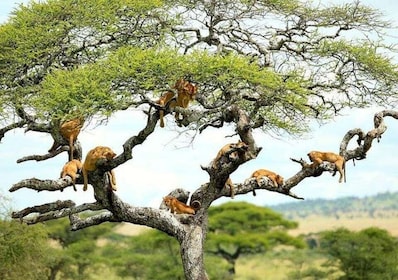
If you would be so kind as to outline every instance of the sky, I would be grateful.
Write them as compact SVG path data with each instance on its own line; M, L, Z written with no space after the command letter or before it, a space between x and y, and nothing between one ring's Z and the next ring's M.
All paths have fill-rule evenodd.
M136 206L158 207L163 197L175 188L180 187L192 192L209 180L208 174L200 166L209 164L223 145L238 141L237 136L229 137L234 134L234 127L228 126L221 129L207 129L192 142L190 138L185 136L185 131L173 131L172 116L167 116L165 129L158 127L143 145L136 146L133 150L133 159L115 169L118 189L117 195L126 202ZM31 161L17 164L16 160L24 156L45 154L52 144L52 138L45 134L34 132L25 133L21 128L7 133L0 143L0 168L2 176L0 187L0 195L10 199L12 208L19 210L23 208L61 200L73 199L77 204L94 202L93 191L91 187L84 193L81 186L77 184L78 192L74 192L72 187L66 189L62 192L38 192L25 188L9 194L8 189L14 184L24 179L32 178L47 179L57 179L64 164L67 160L67 154L63 153L55 158L40 162ZM354 128L360 128L366 132L373 128L373 114L385 108L375 107L374 108L350 110L322 126L313 124L313 131L301 139L276 138L255 130L254 138L263 149L257 158L242 165L231 176L233 183L242 183L256 170L262 168L277 172L286 179L297 173L301 168L299 164L292 162L290 158L307 159L307 153L312 150L331 151L338 152L341 141L347 131ZM338 176L332 177L330 173L325 172L321 177L307 178L291 191L306 199L332 199L350 196L364 197L387 191L393 192L398 191L398 159L395 155L398 147L398 142L395 137L398 133L398 120L386 118L387 129L379 144L375 141L365 160L356 161L355 167L351 161L346 164L347 183L338 184ZM133 109L113 115L106 126L88 126L80 133L79 138L85 152L99 145L111 147L117 154L121 153L123 143L130 137L137 134L145 125L145 114ZM256 198L250 194L236 196L234 201L246 201L264 206L297 201L289 196L258 189ZM398 10L398 2L385 0L374 1L370 0L361 2L379 9L398 26L398 20L393 12ZM26 3L28 0L0 0L0 23L5 22L11 10L21 3ZM391 41L397 43L397 30L393 30ZM214 203L218 204L231 200L223 197Z

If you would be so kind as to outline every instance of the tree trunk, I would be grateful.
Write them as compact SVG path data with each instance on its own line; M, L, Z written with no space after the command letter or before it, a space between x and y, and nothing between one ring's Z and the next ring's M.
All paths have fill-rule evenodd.
M185 277L188 280L208 280L208 278L204 266L204 245L206 230L199 225L195 224L187 225L187 231L180 244L181 248L181 254Z
M55 280L58 272L60 270L57 268L50 268L50 274L48 280Z

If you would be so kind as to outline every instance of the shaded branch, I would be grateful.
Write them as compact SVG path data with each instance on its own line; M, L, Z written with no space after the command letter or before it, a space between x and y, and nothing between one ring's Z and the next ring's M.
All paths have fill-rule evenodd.
M285 186L275 187L272 181L263 177L262 184L258 185L256 178L248 178L243 183L233 184L233 191L235 195L243 195L252 192L255 197L256 193L256 190L266 190L279 193L301 200L305 198L303 198L298 196L292 192L287 188ZM229 188L223 187L217 194L216 199L223 197L230 197L230 192ZM194 193L200 193L204 192L208 188L208 184L205 184L198 190ZM191 200L191 206L194 207L195 201Z

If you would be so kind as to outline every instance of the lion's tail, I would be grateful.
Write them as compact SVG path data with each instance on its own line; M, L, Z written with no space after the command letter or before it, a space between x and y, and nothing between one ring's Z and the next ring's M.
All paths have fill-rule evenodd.
M346 183L346 162L344 159L343 165L344 179L344 183Z
M86 191L88 187L88 182L87 171L83 166L82 171L84 184L83 191Z
M71 134L69 138L69 159L70 161L73 160L73 145L74 147L73 135Z
M162 127L163 129L164 125L164 112L163 110L159 110L160 125L160 127Z

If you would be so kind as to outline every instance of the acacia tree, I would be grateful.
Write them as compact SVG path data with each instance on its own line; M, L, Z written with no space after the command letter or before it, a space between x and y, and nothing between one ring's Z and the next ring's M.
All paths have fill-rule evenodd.
M69 215L72 230L78 230L105 222L126 222L146 225L165 232L179 240L186 279L207 279L203 263L203 246L206 235L208 208L218 198L229 195L229 191L223 187L230 174L247 161L255 159L261 150L251 133L257 129L270 133L299 135L308 130L308 123L313 120L324 121L338 114L345 108L366 107L374 104L390 106L396 104L398 73L390 58L393 48L382 42L389 23L382 20L380 13L357 2L327 7L315 7L301 1L281 0L276 1L244 0L237 1L191 0L166 1L156 0L111 0L107 1L51 0L19 7L7 23L0 26L0 113L2 117L1 140L7 132L18 128L50 134L61 148L43 155L31 155L18 159L18 162L50 159L69 149L59 130L60 122L78 116L84 118L86 125L96 119L104 120L117 111L135 108L146 114L147 122L139 133L128 138L123 145L123 152L111 160L98 162L96 170L89 173L89 183L93 186L96 202L77 205L72 201L61 201L30 207L14 213L13 217L32 224ZM209 174L209 181L195 189L189 202L198 209L193 216L173 215L161 209L146 207L134 207L124 202L108 188L106 172L132 159L132 152L136 146L144 143L149 135L162 132L156 127L159 117L159 105L154 101L166 90L171 90L176 80L182 77L196 83L200 89L193 105L188 108L163 108L167 114L173 111L183 114L184 118L174 126L200 132L210 127L218 128L228 124L234 124L237 136L249 146L241 157L230 160L222 156L219 161L201 168ZM398 117L398 112L385 110L374 115L374 129L366 133L359 129L348 130L340 145L340 154L347 159L364 159L374 139L379 139L386 129L384 116ZM291 190L307 177L320 175L325 171L335 169L332 164L324 164L312 169L304 159L293 159L301 165L296 174L277 188L267 181L260 185L251 180L233 185L235 195L244 195L256 189L265 189L298 198ZM24 187L39 191L61 191L72 184L72 180L40 180L32 178L17 182L10 189L11 193ZM88 210L107 210L89 217L80 217L79 213ZM78 140L74 146L75 158L82 158L83 149ZM347 145L357 135L357 147L347 151ZM188 198L185 190L173 193L181 200Z
M230 264L229 272L230 276L235 274L235 267L237 259L243 255L256 254L268 251L279 245L289 245L298 248L303 248L304 244L303 240L289 235L286 230L298 227L296 222L283 219L281 214L275 212L270 209L249 204L245 202L234 203L230 202L222 205L209 208L209 216L210 214L208 233L208 240L206 243L206 252L222 257Z

